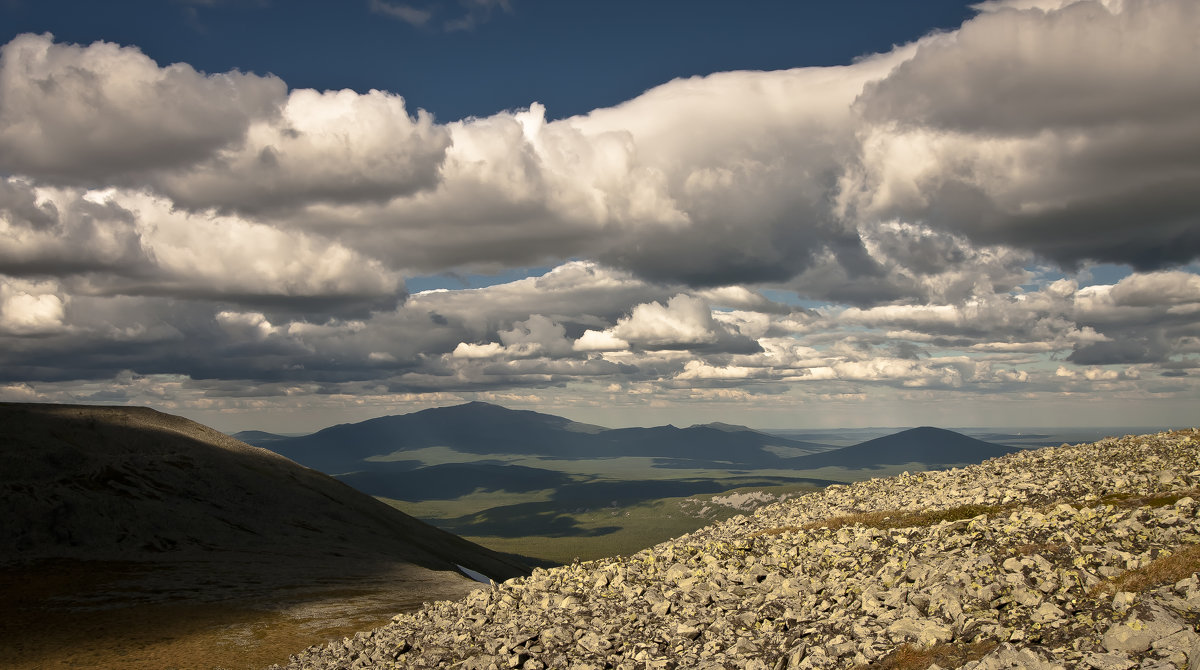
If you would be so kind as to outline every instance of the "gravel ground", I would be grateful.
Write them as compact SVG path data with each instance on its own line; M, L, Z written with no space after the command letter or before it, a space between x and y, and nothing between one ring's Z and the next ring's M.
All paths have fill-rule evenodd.
M1200 668L1200 550L1200 493L1200 431L1186 430L1017 453L969 467L865 481L779 502L634 554L541 571L396 617L387 626L293 655L288 668L671 668L845 668L892 663L897 667L1167 669Z

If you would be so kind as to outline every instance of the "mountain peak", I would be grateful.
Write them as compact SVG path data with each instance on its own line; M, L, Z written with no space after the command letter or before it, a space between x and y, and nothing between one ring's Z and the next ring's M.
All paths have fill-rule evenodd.
M711 422L702 424L694 424L689 428L705 428L727 432L741 432L745 431L754 432L758 432L746 426L726 423L724 422Z
M986 442L950 430L929 426L920 426L870 440L852 446L797 458L795 465L802 468L837 467L857 468L884 465L901 465L909 463L919 463L931 468L978 462L1017 451L1021 449Z

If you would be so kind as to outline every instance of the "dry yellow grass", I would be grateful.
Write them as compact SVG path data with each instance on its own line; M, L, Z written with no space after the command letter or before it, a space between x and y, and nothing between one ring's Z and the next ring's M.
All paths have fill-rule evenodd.
M864 666L858 666L854 670L924 670L935 663L943 667L958 667L966 663L980 659L998 646L995 640L987 640L971 643L943 643L928 648L905 643L878 661Z
M1146 566L1125 572L1096 585L1092 590L1092 595L1110 594L1119 591L1139 592L1165 585L1173 584L1200 571L1200 545L1182 545L1169 555L1158 558Z
M144 568L135 564L59 561L28 568L0 570L0 660L0 666L8 670L63 670L85 668L120 668L130 670L200 669L249 670L287 661L288 656L305 648L386 624L395 613L419 607L426 594L405 592L381 583L364 583L362 588L330 585L284 599L232 598L216 602L180 596L158 603L108 602L104 609L88 608L86 598L91 594L102 594L118 582L137 577Z
M1191 489L1176 491L1168 493L1161 493L1144 496L1138 496L1118 493L1105 496L1100 499L1101 503L1124 508L1147 507L1161 507L1174 504L1185 497L1200 498L1200 489L1192 488Z
M843 515L799 526L774 527L755 532L750 536L769 535L777 535L782 533L822 529L837 530L846 526L860 525L874 528L885 529L925 526L943 522L950 522L973 518L982 514L994 514L1013 509L1012 505L1005 506L987 505L966 505L943 510L925 510L913 512L890 510Z

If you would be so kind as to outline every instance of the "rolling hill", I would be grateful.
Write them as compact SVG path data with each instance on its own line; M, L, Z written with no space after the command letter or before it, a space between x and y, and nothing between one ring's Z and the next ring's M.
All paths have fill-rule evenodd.
M260 667L283 660L290 651L385 623L397 612L411 610L426 602L462 597L479 586L468 571L499 580L528 573L524 563L423 523L332 478L188 420L142 408L0 403L0 593L0 643L6 668L51 670L84 667L119 667L134 670L155 670L165 667Z
M0 403L0 549L0 564L51 558L106 560L220 559L228 555L264 555L281 562L303 558L330 561L351 557L403 563L445 573L458 582L457 565L500 579L525 573L524 565L414 519L330 477L196 423L149 409Z

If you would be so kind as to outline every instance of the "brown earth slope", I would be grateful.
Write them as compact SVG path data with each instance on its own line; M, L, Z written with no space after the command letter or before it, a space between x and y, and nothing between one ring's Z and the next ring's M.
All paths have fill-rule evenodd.
M6 667L93 667L164 668L261 667L304 645L339 636L430 601L458 597L478 586L460 573L458 565L499 580L526 573L525 565L416 520L325 475L191 421L142 408L129 408L0 403L0 591L0 655Z

